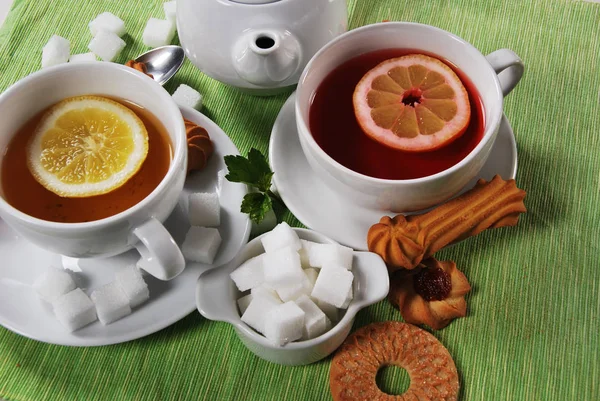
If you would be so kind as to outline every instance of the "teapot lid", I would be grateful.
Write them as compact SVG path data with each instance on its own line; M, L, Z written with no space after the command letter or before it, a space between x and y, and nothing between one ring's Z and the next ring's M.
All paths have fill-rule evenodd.
M262 4L273 3L281 0L229 0L235 3L248 4Z

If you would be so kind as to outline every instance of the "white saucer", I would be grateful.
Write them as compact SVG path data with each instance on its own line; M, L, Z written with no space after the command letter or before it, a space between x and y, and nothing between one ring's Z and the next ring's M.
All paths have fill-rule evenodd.
M94 346L125 342L145 336L167 327L195 310L195 289L198 276L205 270L225 264L235 257L243 245L247 243L250 231L250 222L246 214L240 213L240 204L248 189L245 185L224 180L220 189L221 223L219 230L223 241L213 266L189 262L182 274L170 281L161 281L149 275L144 275L150 290L150 300L134 309L132 314L105 327L97 321L71 334L55 319L50 305L40 300L30 286L48 265L59 266L82 271L74 274L76 282L89 295L92 290L113 280L116 271L138 260L139 254L134 250L115 257L103 259L73 259L50 253L22 239L0 219L0 324L10 330L33 339L56 344L78 346ZM218 171L225 169L223 156L230 154L239 154L237 148L220 128L204 115L190 108L182 108L182 116L206 128L215 146L215 151L204 170L191 174L186 181L180 203L165 223L175 240L181 245L189 226L185 199L190 192L213 191L218 187Z
M368 209L356 205L338 195L329 189L312 170L302 150L297 133L294 105L295 92L288 99L282 108L275 122L270 139L269 158L274 175L275 187L288 208L304 225L356 250L367 250L366 236L369 228L385 214L394 215L394 213ZM488 160L478 174L462 191L463 192L473 187L479 178L489 180L498 173L504 179L515 178L517 166L517 152L515 138L507 118L503 116L498 135Z

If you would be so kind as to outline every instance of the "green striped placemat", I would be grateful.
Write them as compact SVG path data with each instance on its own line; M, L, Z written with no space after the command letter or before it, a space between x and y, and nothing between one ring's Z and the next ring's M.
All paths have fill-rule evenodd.
M433 334L445 344L456 361L462 385L461 400L600 400L599 336L600 294L600 201L600 57L600 4L562 0L453 0L349 0L350 28L387 19L421 22L444 28L470 41L484 53L506 46L521 55L527 71L517 89L506 99L505 110L517 137L519 157L518 185L527 191L526 204L529 210L516 227L489 231L440 253L440 257L455 260L474 286L468 297L468 316ZM208 321L195 312L178 323L151 336L124 344L94 348L71 348L38 343L0 328L0 397L18 401L67 400L330 400L328 378L330 359L305 367L282 367L258 359L241 344L230 325ZM162 4L156 1L128 0L17 0L0 33L0 91L40 67L41 49L53 33L71 39L73 53L85 52L90 38L87 23L102 11L111 11L125 20L128 28L127 47L117 61L123 62L145 50L140 38L146 19L162 16ZM228 133L243 154L253 146L266 153L271 127L288 94L267 98L251 97L207 78L188 62L167 87L170 92L183 82L205 94L205 113ZM355 326L402 317L385 301L359 313ZM386 372L383 387L397 390L407 383L403 375ZM291 215L288 221L299 224Z

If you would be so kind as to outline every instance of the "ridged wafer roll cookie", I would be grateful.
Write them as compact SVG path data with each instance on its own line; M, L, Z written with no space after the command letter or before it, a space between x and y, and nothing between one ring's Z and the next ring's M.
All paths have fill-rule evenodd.
M423 244L426 249L424 258L428 258L439 250L448 245L476 235L489 228L516 225L519 214L527 212L523 202L526 192L517 188L515 180L504 181L500 176L496 175L491 181L479 180L473 189L429 212L421 215L410 216L409 219L419 227L419 242Z
M424 214L405 217L397 216L392 219L384 217L376 224L370 228L367 239L369 250L377 253L388 263L388 269L392 272L400 268L413 269L424 259L429 257L445 246L475 235L486 229L517 225L519 214L526 212L524 203L525 191L517 188L514 180L505 181L497 174L490 182L480 179L474 188L454 199Z

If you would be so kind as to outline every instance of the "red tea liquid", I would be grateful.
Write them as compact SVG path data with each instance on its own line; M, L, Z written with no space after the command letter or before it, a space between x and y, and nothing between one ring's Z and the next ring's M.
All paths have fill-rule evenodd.
M347 61L335 69L327 76L316 90L309 112L309 121L310 129L315 140L326 153L339 163L356 172L372 177L386 179L413 179L436 174L458 163L472 151L483 137L484 127L483 107L480 96L475 87L467 77L452 64L436 56L419 50L405 49L386 49L363 54ZM445 147L429 152L412 153L390 148L372 139L363 132L356 120L353 107L352 96L356 85L367 72L381 62L393 58L416 53L425 54L439 59L452 68L461 80L468 93L471 109L471 119L468 127L463 135Z

